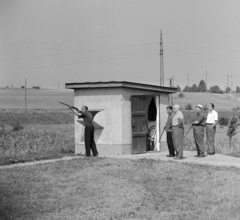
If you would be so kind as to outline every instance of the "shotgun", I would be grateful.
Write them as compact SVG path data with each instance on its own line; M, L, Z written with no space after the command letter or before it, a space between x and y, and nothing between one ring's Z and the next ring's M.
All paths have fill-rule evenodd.
M160 143L161 141L162 136L163 134L165 129L166 129L165 126L160 136L159 141Z
M192 125L191 125L191 126L184 136L184 139L192 128L194 126Z
M69 107L70 108L72 108L79 112L81 111L77 108L73 106L71 106L65 103L61 102L59 102L59 103Z

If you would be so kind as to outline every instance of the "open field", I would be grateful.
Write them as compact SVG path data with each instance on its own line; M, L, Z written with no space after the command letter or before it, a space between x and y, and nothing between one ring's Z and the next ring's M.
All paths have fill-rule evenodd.
M193 107L197 105L197 104L206 105L210 103L214 103L215 104L215 108L218 112L220 110L231 111L232 109L233 108L240 107L240 95L238 94L231 94L229 98L227 94L223 94L203 93L192 93L184 92L184 98L180 98L178 97L179 93L173 94L173 102L174 104L178 104L184 109L187 104L192 104Z
M74 95L72 90L42 90L44 89L37 90L33 89L29 89L28 91L27 89L27 108L30 109L45 109L49 110L54 109L54 110L59 109L65 109L64 105L59 104L59 101L73 105L73 99ZM25 107L25 93L24 89L0 89L0 104L1 102L0 108L3 109L24 109Z
M28 220L32 219L45 220L69 220L90 219L109 220L120 219L185 220L224 220L228 219L239 220L240 192L239 184L240 180L240 170L235 168L222 168L207 166L148 160L109 159L93 158L89 159L75 159L71 161L63 161L49 164L0 170L0 219Z

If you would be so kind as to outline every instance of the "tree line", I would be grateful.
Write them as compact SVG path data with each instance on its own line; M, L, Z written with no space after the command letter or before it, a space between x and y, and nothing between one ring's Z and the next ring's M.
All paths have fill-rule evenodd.
M223 94L221 93L227 92L225 93L231 92L231 88L227 86L225 90L222 90L218 85L214 85L207 89L206 82L203 80L201 80L198 85L196 84L191 85L193 86L185 86L183 90L181 88L178 84L177 87L177 88L179 92L203 92L218 93ZM232 92L240 93L240 86L237 86L235 91Z

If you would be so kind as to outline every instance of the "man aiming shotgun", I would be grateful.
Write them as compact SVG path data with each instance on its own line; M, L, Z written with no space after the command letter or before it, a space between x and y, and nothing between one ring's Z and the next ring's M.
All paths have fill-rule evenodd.
M64 103L60 103L69 107L72 112L78 117L78 122L80 118L83 118L85 128L84 133L85 138L84 138L86 154L86 157L90 157L92 151L94 157L98 157L99 154L98 153L94 139L94 130L92 114L88 111L88 107L86 106L82 106L80 111L78 108L68 105Z

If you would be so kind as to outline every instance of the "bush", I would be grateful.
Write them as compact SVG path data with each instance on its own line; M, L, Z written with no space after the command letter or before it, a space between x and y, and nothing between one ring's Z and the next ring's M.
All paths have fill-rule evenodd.
M228 123L228 128L227 135L229 138L229 145L231 148L232 142L232 137L237 134L238 124L238 116L234 116L234 114L230 119Z
M204 105L203 108L204 111L207 111L208 110L208 106L206 105Z
M232 111L239 111L240 109L240 107L238 106L233 108L232 107Z
M219 125L226 126L228 125L229 119L228 117L224 116L223 116L219 118Z
M183 98L185 97L184 93L182 92L180 92L178 96L178 97Z
M12 124L13 128L13 131L18 131L23 129L24 127L18 122L20 121L16 121L16 122Z
M193 110L193 108L191 104L187 104L185 107L186 110Z

